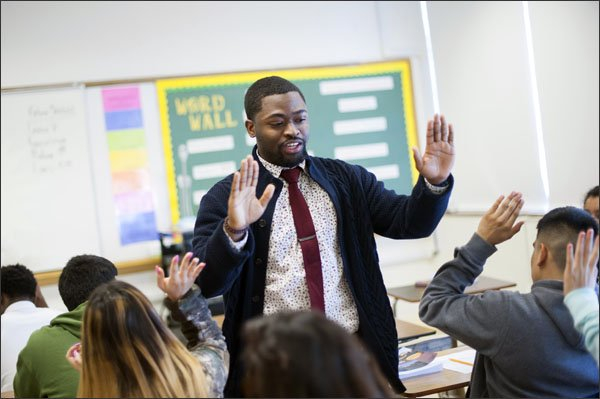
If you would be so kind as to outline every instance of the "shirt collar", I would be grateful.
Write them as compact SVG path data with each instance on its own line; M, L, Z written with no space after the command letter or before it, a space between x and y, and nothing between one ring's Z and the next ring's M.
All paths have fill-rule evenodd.
M18 301L11 304L5 309L5 313L15 312L19 312L28 309L35 308L35 307L34 303L28 300L21 300L23 301Z
M256 153L259 160L266 169L274 176L279 178L282 171L286 169L290 169L290 168L277 165L271 163L262 158L257 149ZM294 167L300 167L304 172L305 170L306 164L306 160L303 160L301 163Z

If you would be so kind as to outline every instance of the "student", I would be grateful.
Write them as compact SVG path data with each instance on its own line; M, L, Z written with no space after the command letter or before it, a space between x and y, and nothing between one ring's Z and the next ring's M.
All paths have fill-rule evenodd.
M595 186L586 193L584 200L584 204L583 208L595 218L597 222L600 220L600 190L599 186Z
M243 371L237 361L241 348L238 335L244 321L262 314L268 315L287 310L317 309L352 333L356 333L373 353L384 374L397 391L405 390L398 377L397 337L393 315L379 267L374 234L397 239L426 237L433 232L446 209L453 181L450 171L454 161L453 129L442 116L428 122L426 151L422 157L414 148L415 164L421 175L410 196L397 195L364 168L337 160L308 156L306 147L309 135L308 110L303 94L294 84L276 75L255 81L245 94L246 128L248 135L258 141L251 155L242 160L240 170L220 181L203 196L195 225L193 242L194 254L209 265L197 281L207 296L224 295L226 309L223 329L231 356L231 369L226 391L226 396L240 396L239 385Z
M53 318L60 314L59 311L45 307L38 307L35 303L45 303L34 275L29 269L20 264L1 266L1 299L0 306L2 315L1 320L1 392L13 391L13 381L16 371L17 358L19 353L25 346L32 332L50 323Z
M566 265L564 275L564 302L573 318L575 327L584 337L586 347L594 357L598 366L599 360L599 309L598 296L595 290L598 272L598 261L599 241L597 235L594 241L594 231L590 228L587 233L581 232L578 238L574 255L572 242L567 245Z
M393 397L393 392L372 356L356 337L350 334L336 323L329 320L320 313L313 311L298 311L294 312L283 312L250 320L245 324L242 335L244 346L242 360L245 366L245 372L242 384L243 395L247 397L299 397L303 398L320 397L361 397L376 398Z
M17 371L14 381L14 392L16 397L24 397L35 398L43 397L62 398L72 398L76 395L79 376L66 360L64 355L69 347L80 340L81 332L81 322L87 299L94 289L100 285L114 279L117 274L117 270L113 263L106 259L95 255L80 255L71 258L61 272L58 285L59 293L69 312L59 315L51 321L49 326L44 327L32 334L27 344L19 355L17 363Z
M481 273L486 260L496 251L496 246L514 236L520 229L523 222L514 223L524 203L521 194L512 192L507 198L500 196L482 218L476 232L468 243L455 251L455 259L442 266L426 289L420 302L419 315L424 322L439 329L476 350L477 354L470 384L470 397L537 397L598 397L598 367L592 356L586 351L581 334L576 331L567 309L563 303L563 276L567 243L575 241L579 231L592 228L597 233L597 225L591 216L579 208L567 207L554 209L541 218L537 225L537 236L534 242L530 268L533 282L530 293L525 294L509 291L490 291L476 295L467 295L463 292Z
M67 353L67 358L75 368L81 371L78 397L154 397L221 397L227 376L227 354L224 338L216 323L211 317L207 302L196 285L190 289L204 265L196 258L191 261L192 253L187 253L179 266L179 255L173 258L170 268L170 277L165 279L163 270L157 266L157 284L166 294L187 322L187 328L193 330L193 340L188 344L191 354L164 323L149 300L136 287L121 281L113 281L98 287L92 294L85 309L81 344L74 344Z

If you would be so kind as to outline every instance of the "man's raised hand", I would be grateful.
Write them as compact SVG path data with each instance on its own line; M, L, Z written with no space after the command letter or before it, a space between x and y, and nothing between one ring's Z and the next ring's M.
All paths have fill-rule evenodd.
M422 157L417 147L413 147L413 155L415 162L416 168L423 177L431 184L439 184L444 182L449 176L455 160L454 133L452 124L447 124L444 116L435 114L433 120L429 120L427 125L426 146Z

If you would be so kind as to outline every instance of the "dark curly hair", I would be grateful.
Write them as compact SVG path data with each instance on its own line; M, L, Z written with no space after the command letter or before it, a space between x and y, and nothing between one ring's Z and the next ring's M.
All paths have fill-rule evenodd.
M37 283L33 274L29 269L19 263L12 265L2 266L0 270L1 276L1 292L11 298L27 298L33 300L35 297Z
M58 288L61 297L68 310L71 311L87 300L95 288L102 284L113 280L118 272L114 264L110 261L102 257L93 255L81 255L71 258L63 269L59 278Z
M305 97L299 88L291 82L278 76L270 76L258 80L249 87L245 95L244 105L247 118L253 121L257 113L261 112L262 106L262 99L270 95L283 94L290 92L298 92L306 104Z

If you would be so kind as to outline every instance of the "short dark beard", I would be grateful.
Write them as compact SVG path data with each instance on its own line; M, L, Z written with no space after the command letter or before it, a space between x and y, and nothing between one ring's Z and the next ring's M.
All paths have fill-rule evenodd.
M284 162L283 158L277 165L280 166L288 168L294 167L298 165L304 161L308 156L306 146L303 145L303 149L301 154L302 156L300 159L294 162Z

